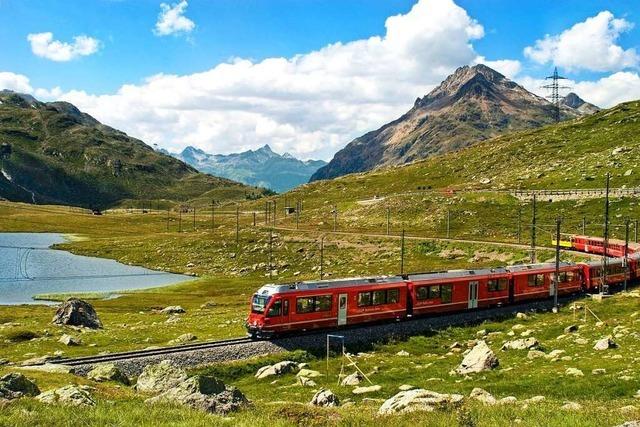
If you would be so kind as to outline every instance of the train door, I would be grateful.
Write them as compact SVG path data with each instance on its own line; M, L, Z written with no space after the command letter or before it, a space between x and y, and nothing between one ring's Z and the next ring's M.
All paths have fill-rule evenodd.
M471 281L473 282L469 282L469 291L468 304L468 308L477 308L478 306L478 292L479 282L477 281Z
M347 308L348 294L339 294L338 299L338 323L337 321L338 326L346 325L347 323Z
M289 322L289 300L287 299L283 299L282 302L282 321L284 325L288 325L284 328L289 330L291 326Z

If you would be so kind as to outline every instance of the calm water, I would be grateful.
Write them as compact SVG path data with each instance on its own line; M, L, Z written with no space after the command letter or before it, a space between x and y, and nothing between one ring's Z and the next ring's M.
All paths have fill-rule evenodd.
M112 260L80 256L63 251L47 249L53 244L65 242L63 235L52 233L0 233L0 304L14 304L39 303L31 298L37 294L80 292L105 292L162 286L192 279L188 276L159 272L139 267L128 266Z

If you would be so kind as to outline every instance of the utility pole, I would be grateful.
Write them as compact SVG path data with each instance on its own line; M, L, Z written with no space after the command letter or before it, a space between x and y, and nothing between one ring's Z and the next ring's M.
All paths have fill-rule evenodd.
M553 311L557 313L559 308L558 303L558 293L560 281L560 237L561 219L557 217L556 222L556 249L555 266L554 289L554 302Z
M404 264L405 244L405 231L403 227L401 234L401 259L400 272L402 276L404 273Z
M253 215L253 227L257 226L256 225L256 213L254 210Z
M215 229L215 199L212 199L211 204L211 209L212 207L211 214L211 229L213 233Z
M323 280L323 275L324 275L323 271L324 259L324 236L322 236L320 246L320 280Z
M450 237L450 226L451 214L450 209L447 209L447 225L446 236L448 240Z
M300 201L297 201L296 204L296 228L298 231L299 227L300 207Z
M628 255L629 240L630 230L630 220L626 218L625 226L626 230L625 231L625 240L624 261L625 273L624 282L623 287L624 285L624 290L626 293L627 289L627 276L629 272Z
M390 233L390 209L391 208L387 207L386 212L386 235L389 235Z
M536 253L535 249L536 243L536 195L534 192L533 196L532 211L531 238L531 263L536 263Z
M268 223L268 219L269 203L268 201L267 201L265 201L265 205L264 218L265 225L269 224Z
M272 276L272 272L273 268L272 267L272 259L273 233L273 229L270 229L269 234L269 266L268 264L269 272L269 277L271 280Z
M334 219L333 231L336 232L337 230L337 217L338 213L337 209L337 205L334 205L333 213Z
M609 195L610 177L610 173L607 173L606 178L605 208L605 212L603 248L603 270L602 279L601 294L608 293L608 288L606 293L604 287L607 286L607 257L609 234Z
M239 208L237 205L236 210L236 243L238 246L239 242Z
M273 225L276 226L277 224L277 201L278 200L274 199L273 204L274 207L273 212Z
M549 76L544 79L551 80L551 83L543 86L542 87L546 89L551 89L551 95L547 97L551 101L554 106L554 118L557 123L560 119L560 102L563 98L559 93L559 89L568 89L568 86L559 86L559 80L566 80L566 77L559 76L558 72L557 67L555 67L553 75Z

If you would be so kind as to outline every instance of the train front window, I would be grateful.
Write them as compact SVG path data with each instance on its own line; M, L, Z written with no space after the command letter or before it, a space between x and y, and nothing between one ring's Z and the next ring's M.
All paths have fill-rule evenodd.
M276 317L281 315L282 305L282 301L278 300L271 306L268 312L267 317Z
M255 313L260 314L264 313L265 308L270 298L269 296L254 295L252 302L252 312Z

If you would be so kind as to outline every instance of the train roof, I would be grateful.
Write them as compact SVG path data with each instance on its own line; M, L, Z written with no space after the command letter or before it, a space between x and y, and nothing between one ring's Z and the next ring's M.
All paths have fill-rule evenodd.
M501 267L497 268L491 268L475 270L455 270L423 273L411 274L407 276L409 280L414 281L441 279L450 279L463 278L465 277L482 275L484 276L504 274L508 273L508 269Z
M533 264L528 264L514 265L506 267L507 271L514 273L525 272L529 271L542 270L555 269L555 263L535 263ZM576 264L564 262L560 262L559 267L567 267L576 266Z
M624 260L624 258L607 258L607 265L615 265L622 264ZM604 266L603 260L598 260L600 261L592 261L585 263L590 267L597 267L602 268L603 264Z
M281 284L268 284L261 287L257 293L263 295L272 295L278 293L285 293L299 291L312 290L332 289L353 286L359 286L394 283L403 281L402 276L377 276L375 277L362 277L339 279L325 280L305 281Z

